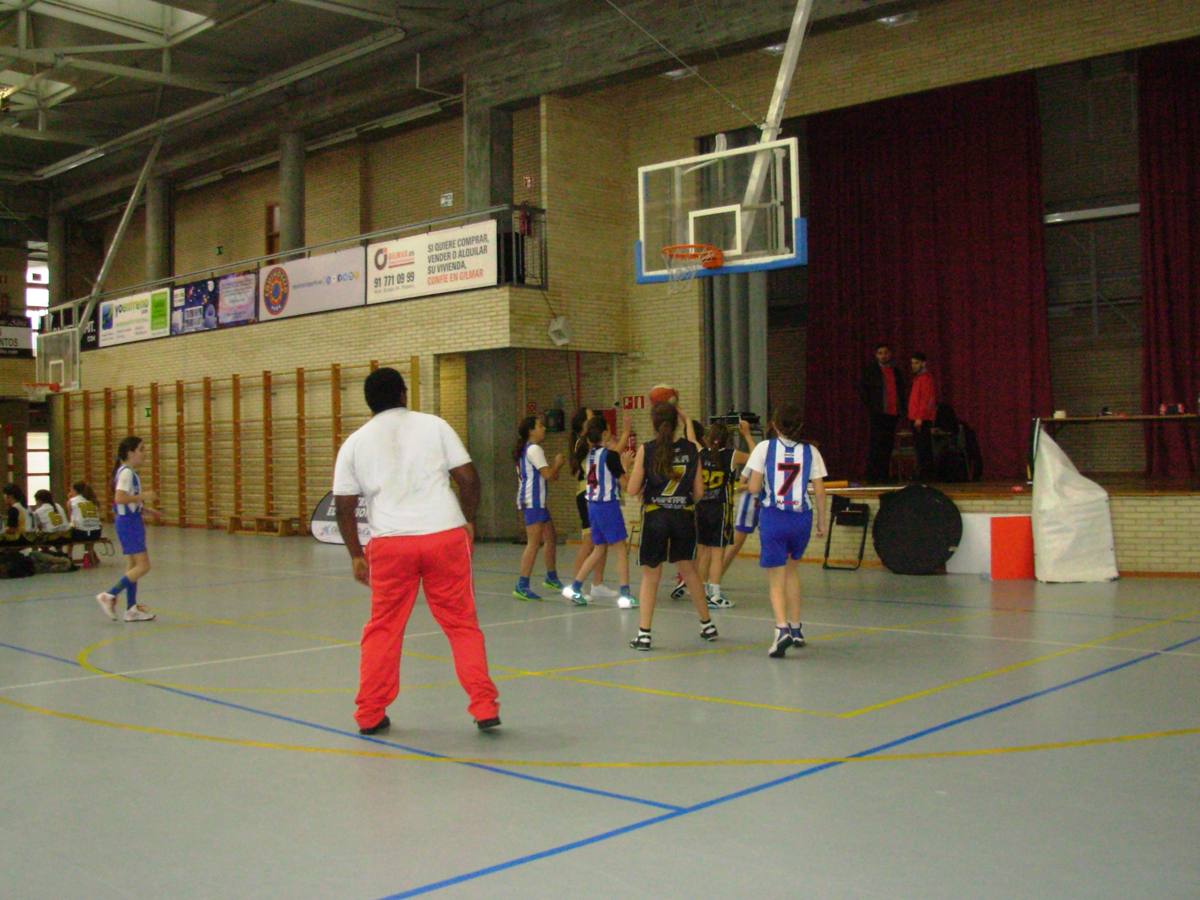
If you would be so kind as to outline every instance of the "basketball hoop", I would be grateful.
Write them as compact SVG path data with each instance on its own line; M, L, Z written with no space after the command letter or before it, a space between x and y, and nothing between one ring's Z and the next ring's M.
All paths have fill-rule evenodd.
M665 245L661 251L672 290L693 280L701 269L717 269L724 265L724 252L715 245L700 243Z
M45 402L49 395L59 393L61 389L61 385L57 382L26 382L22 384L29 402Z

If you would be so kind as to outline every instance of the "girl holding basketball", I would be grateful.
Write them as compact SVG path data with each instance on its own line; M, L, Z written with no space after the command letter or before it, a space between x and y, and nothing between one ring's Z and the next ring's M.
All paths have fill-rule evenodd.
M588 407L583 407L572 416L569 444L570 452L569 457L571 470L576 479L576 503L581 525L581 544L575 559L573 570L579 571L596 546L593 542L588 507L585 462L591 448L584 432L591 420L600 414ZM601 545L602 552L592 571L590 596L596 599L613 599L618 596L618 592L604 585L603 580L607 555L607 546ZM619 455L623 451L631 433L630 413L626 410L623 415L621 435L614 440L610 435L606 436L606 448Z
M768 570L769 594L775 621L775 631L768 656L781 659L789 647L805 646L800 619L801 593L798 565L813 530L814 502L809 499L807 489L811 482L815 493L816 535L823 536L826 528L824 479L827 474L821 454L815 447L800 440L803 418L798 405L788 404L777 410L772 421L775 435L756 446L745 466L749 474L748 493L761 497L760 541L761 547L760 566Z
M526 546L521 558L519 577L513 595L517 600L542 600L530 587L530 578L539 547L544 546L546 574L543 584L548 588L561 590L563 586L556 573L556 532L547 504L547 482L556 480L564 463L563 454L556 454L553 465L548 464L541 444L546 434L545 421L539 416L530 416L522 420L518 428L518 439L513 453L518 479L517 505L523 516L527 538Z
M117 620L116 601L121 592L126 591L125 622L153 621L157 617L144 606L137 603L138 582L151 568L146 543L143 515L148 515L156 519L160 518L159 512L146 504L156 502L154 492L142 492L138 471L144 459L146 447L141 438L130 436L122 440L118 448L113 472L115 529L128 563L125 574L110 590L96 595L96 601L111 620Z
M627 534L621 506L621 485L626 482L625 465L632 465L632 453L628 456L620 455L608 446L611 437L604 418L596 415L588 422L585 435L589 448L584 464L586 489L585 493L594 549L576 570L572 584L562 589L563 596L577 605L586 605L587 599L583 594L583 581L595 566L602 564L610 546L616 551L620 583L618 605L624 609L638 605L630 593L628 556L626 546Z
M627 486L628 492L643 496L643 512L639 561L643 570L639 594L640 606L639 631L629 645L635 650L648 651L651 647L651 629L657 591L664 562L674 563L683 577L699 619L701 639L714 642L719 634L711 619L695 564L696 532L694 505L703 495L704 488L694 436L677 437L681 423L687 423L687 432L692 430L686 417L671 403L656 403L650 415L656 438L638 447Z

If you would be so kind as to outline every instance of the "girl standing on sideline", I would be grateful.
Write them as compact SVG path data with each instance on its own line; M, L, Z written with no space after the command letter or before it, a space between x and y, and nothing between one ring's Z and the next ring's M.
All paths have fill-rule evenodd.
M96 595L96 601L111 620L117 620L116 604L119 594L125 590L127 606L124 616L124 622L151 621L157 617L145 607L137 603L138 581L152 568L146 547L143 513L159 519L159 512L145 504L155 502L156 498L152 491L143 494L137 470L144 460L145 446L141 438L130 436L122 440L118 448L113 472L115 528L123 552L128 558L128 566L124 575L110 590Z
M651 650L651 627L663 562L674 563L683 578L700 622L700 638L715 642L719 633L710 616L695 565L696 531L694 504L705 493L699 465L699 455L691 422L671 403L659 403L652 408L651 419L656 437L638 448L627 486L629 494L642 494L643 508L639 561L642 568L642 578L639 590L640 610L638 634L629 644L634 650L645 651ZM675 438L681 421L685 424L687 436Z
M805 643L800 621L801 591L798 567L813 528L813 502L808 499L807 488L810 482L814 485L817 537L825 534L825 498L824 479L827 473L821 454L815 447L800 440L803 418L798 405L788 404L776 411L772 424L776 435L758 444L744 467L750 473L748 492L761 498L760 540L761 547L760 566L768 570L769 591L776 629L768 655L772 658L782 658L789 647L803 647Z
M547 504L547 482L556 480L564 463L563 454L556 454L553 466L548 464L541 444L546 432L545 421L539 416L531 416L522 420L518 428L518 438L513 455L518 477L517 507L522 511L528 541L521 558L519 578L512 595L519 600L542 600L530 587L530 578L539 546L543 545L546 570L543 586L560 591L563 586L556 573L556 532Z
M94 548L95 542L100 538L102 525L100 520L98 503L94 491L86 481L74 482L68 496L68 506L71 529L72 551L74 543L84 543L85 551L81 563L85 568L99 565L99 559Z
M595 566L602 564L610 545L616 553L620 583L618 605L622 608L631 608L638 605L630 593L628 559L626 542L627 534L621 507L620 486L626 479L625 466L632 463L632 454L626 457L620 455L609 447L610 435L604 418L596 415L588 422L585 437L589 447L584 463L586 489L585 493L594 549L576 569L573 584L562 589L563 596L577 605L586 605L587 599L583 593L583 581Z
M724 568L724 549L731 541L730 507L731 481L735 469L742 467L749 458L749 453L729 447L729 429L721 423L714 423L709 426L700 458L701 470L705 488L704 495L696 506L698 542L698 568L704 583L707 603L710 608L730 608L735 604L722 594L720 584ZM739 431L751 452L756 445L747 421L739 420Z

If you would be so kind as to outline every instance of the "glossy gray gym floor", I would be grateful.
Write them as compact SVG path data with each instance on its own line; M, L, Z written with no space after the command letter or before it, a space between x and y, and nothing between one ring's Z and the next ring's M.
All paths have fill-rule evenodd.
M6 582L0 590L0 869L5 897L384 897L431 892L460 896L1180 897L1200 896L1200 691L1200 591L1194 579L1127 579L1113 584L1050 586L962 577L900 577L876 569L844 574L803 566L808 647L771 661L764 577L753 560L738 560L725 582L738 607L714 613L722 639L701 642L690 605L661 598L652 653L628 649L638 613L604 605L575 608L548 590L543 604L510 598L519 547L484 543L475 552L478 604L505 724L494 734L475 730L449 663L447 643L421 601L412 617L391 733L361 738L351 717L366 591L351 580L344 549L308 541L153 528L149 548L155 565L138 598L158 612L158 622L128 625L106 620L92 597L120 574L118 558L95 570ZM564 547L559 570L568 570L575 548Z

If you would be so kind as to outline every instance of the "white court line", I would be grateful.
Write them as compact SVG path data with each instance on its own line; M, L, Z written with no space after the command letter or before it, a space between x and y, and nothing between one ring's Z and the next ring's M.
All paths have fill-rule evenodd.
M112 678L182 670L220 664L259 660L332 649L358 648L359 643L355 641L335 644L325 644L304 648L260 654L203 661L101 674L97 674L29 683L0 686L0 692L24 688L46 686ZM608 611L602 607L590 610L577 612L566 612L559 614L492 623L480 624L483 630L580 615L589 612L598 613ZM425 637L443 636L441 629L434 631L407 633L405 639Z

